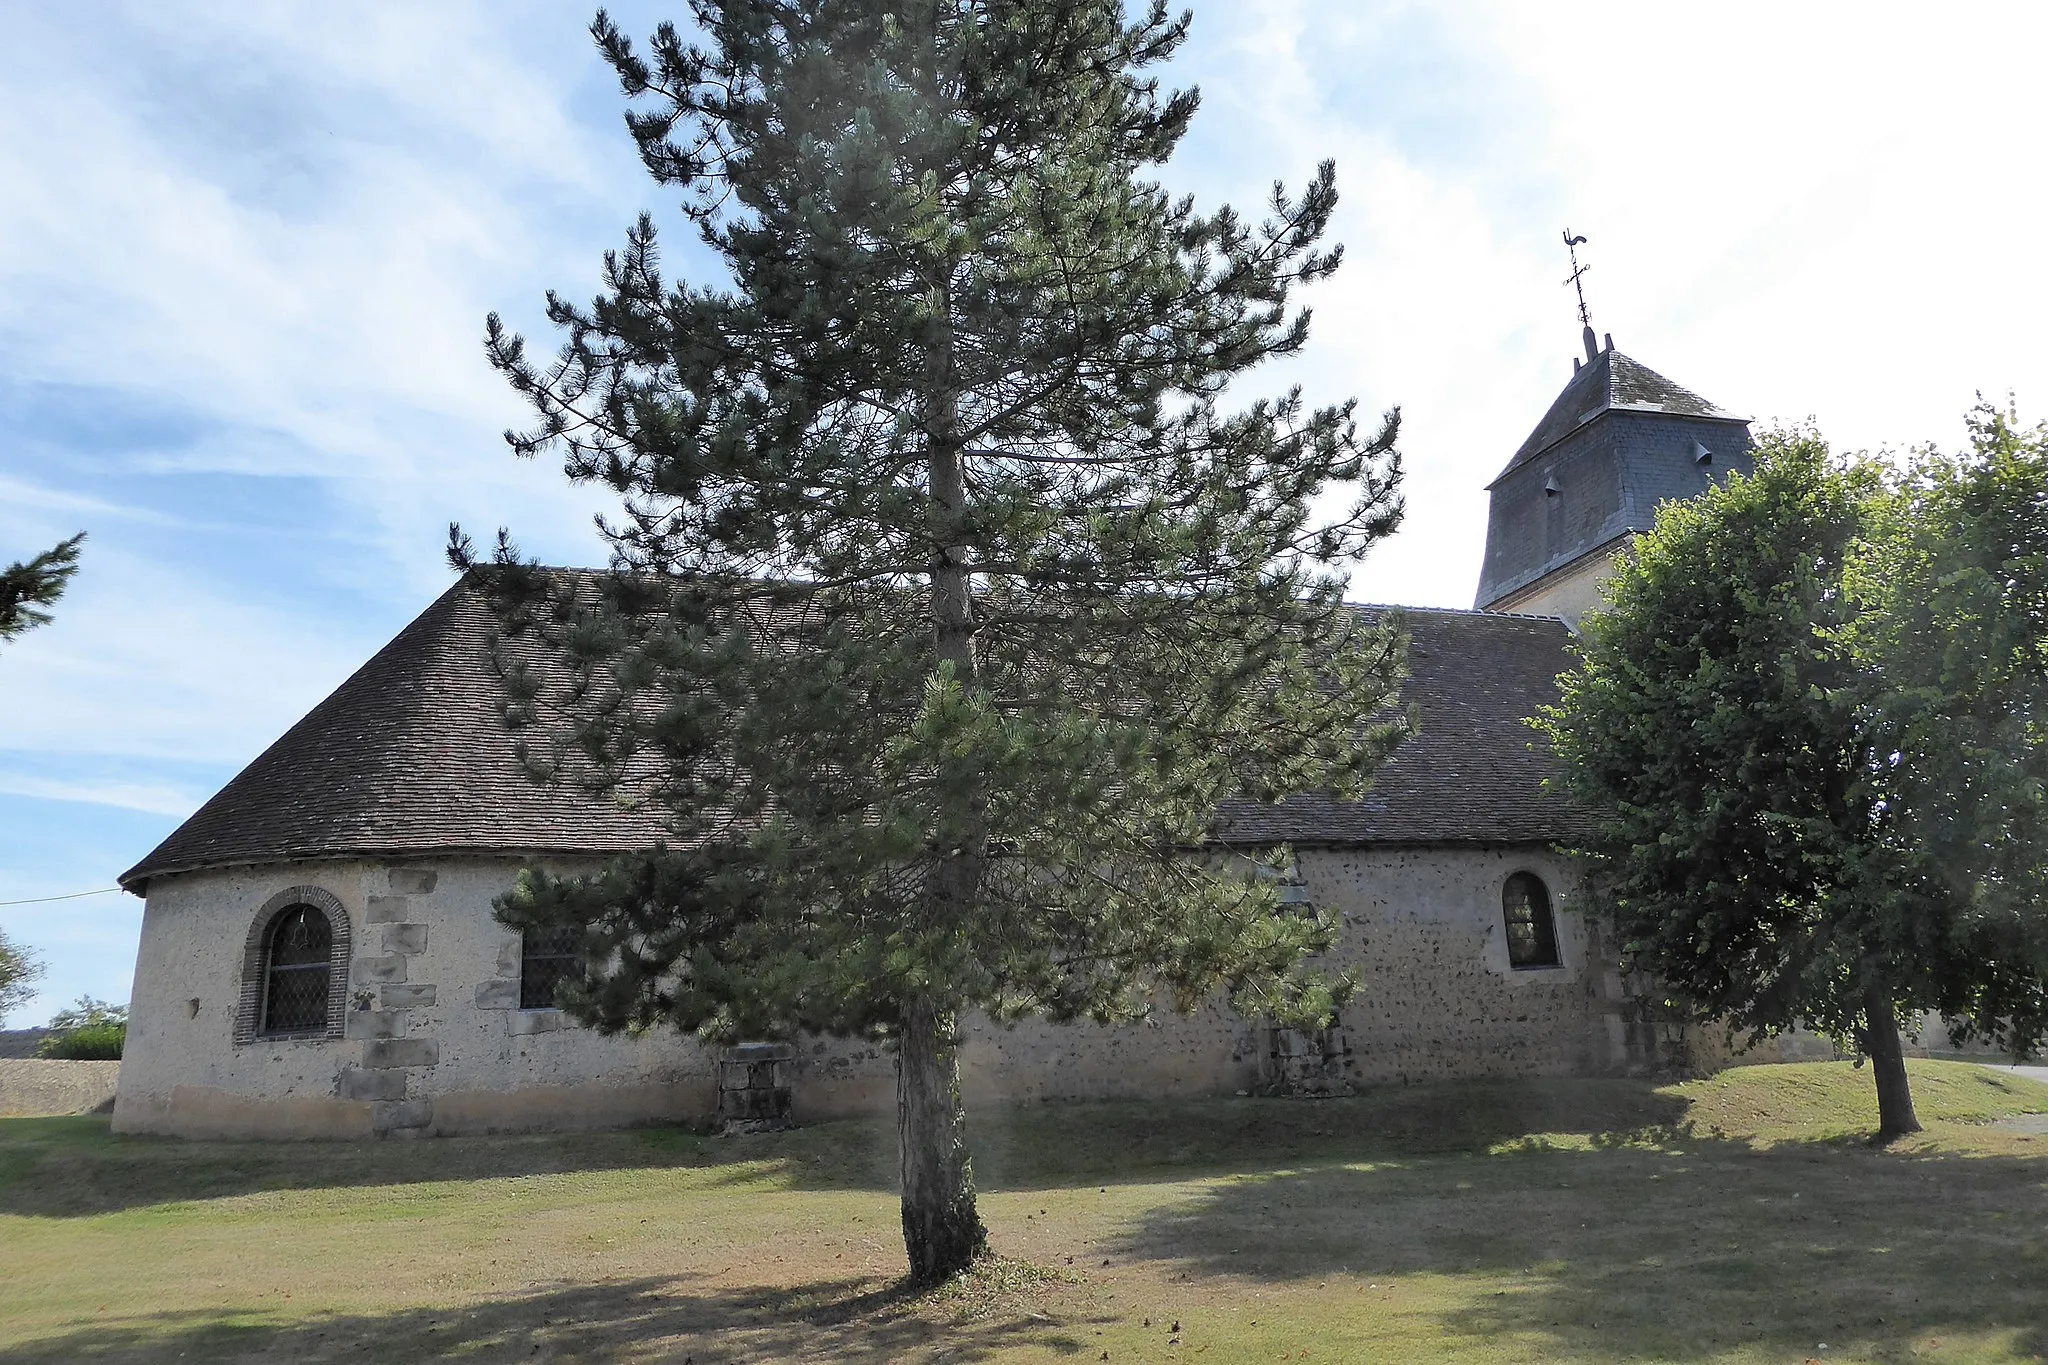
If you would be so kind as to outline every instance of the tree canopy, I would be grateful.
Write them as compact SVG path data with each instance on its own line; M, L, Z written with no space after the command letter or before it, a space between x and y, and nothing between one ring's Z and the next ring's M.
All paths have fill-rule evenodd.
M1395 413L1362 434L1349 403L1313 408L1297 392L1231 405L1230 381L1302 349L1310 320L1290 296L1339 267L1322 241L1337 199L1331 166L1256 222L1170 198L1146 173L1173 153L1199 103L1147 74L1182 43L1189 23L1156 3L1127 19L1118 0L694 0L695 38L664 24L644 54L601 13L591 31L633 105L626 121L656 182L675 191L715 267L694 285L666 280L650 216L606 259L604 293L587 306L548 296L564 346L547 365L491 318L489 355L538 414L516 452L559 451L569 478L615 491L609 572L571 581L528 572L506 541L484 572L502 604L508 710L538 774L650 803L667 817L671 842L580 878L530 868L499 911L510 925L581 925L589 967L564 1004L603 1029L673 1025L715 1040L820 1031L883 1033L897 1045L905 1234L915 1279L951 1274L980 1249L954 1061L960 1013L1134 1020L1160 1002L1190 1008L1223 987L1240 1007L1315 1023L1350 987L1306 964L1336 933L1328 915L1285 910L1253 855L1214 847L1218 805L1314 790L1357 795L1408 725L1394 701L1406 657L1400 630L1344 606L1345 568L1400 520Z
M1879 795L1895 840L1928 900L1941 906L1943 946L1973 966L1940 974L1930 1006L1951 1020L1951 1034L1983 1034L2022 1054L2036 1048L2048 1026L2048 424L2024 428L2013 411L1981 403L1969 416L1970 450L1956 455L1927 448L1912 461L1885 505L1882 528L1850 574L1849 588L1860 609L1848 639L1875 681L1866 712Z
M0 931L0 1019L29 1000L35 992L33 983L41 978L45 970L44 965L27 949L12 942L4 933Z
M1927 455L1904 480L1869 459L1838 459L1811 430L1774 431L1759 443L1754 476L1735 475L1699 499L1666 505L1618 568L1605 608L1589 615L1560 702L1539 720L1566 765L1566 783L1598 820L1587 858L1631 958L1693 1009L1761 1036L1802 1025L1859 1041L1874 1061L1883 1133L1916 1129L1898 1026L1931 1009L2025 1050L2040 1036L2044 956L2038 952L2042 882L2021 889L2012 862L2041 854L2028 808L2013 801L2040 762L2024 698L2032 697L2026 566L2048 546L2040 524L1991 516L1988 481L2017 515L2011 429L1980 422L1975 452L1956 458Z

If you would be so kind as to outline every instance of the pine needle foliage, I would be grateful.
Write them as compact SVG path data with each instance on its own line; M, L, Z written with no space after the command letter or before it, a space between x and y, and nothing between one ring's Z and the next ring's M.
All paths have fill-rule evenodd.
M1370 621L1342 602L1346 568L1400 521L1397 413L1361 433L1351 403L1311 408L1297 391L1231 408L1225 386L1306 344L1310 316L1290 296L1338 268L1342 252L1321 245L1337 200L1331 165L1256 221L1171 198L1147 177L1185 134L1199 100L1149 74L1183 42L1189 21L1156 4L1129 18L1114 0L694 0L695 35L664 24L644 52L601 13L591 31L632 105L626 122L655 181L670 190L723 273L696 284L665 279L652 217L637 221L590 305L547 300L564 345L544 364L492 317L488 353L537 414L512 449L559 454L570 479L616 492L609 571L579 578L535 572L503 539L487 565L454 533L452 558L482 574L503 611L508 712L538 773L659 809L671 842L580 878L531 868L499 908L509 925L583 925L588 969L566 1006L604 1030L675 1026L714 1040L815 1032L883 1034L898 1046L906 1234L915 1279L943 1279L979 1252L953 1058L960 1014L1129 1022L1161 1003L1191 1009L1223 987L1240 1008L1313 1025L1352 987L1307 965L1338 926L1278 902L1285 853L1218 846L1218 806L1318 790L1357 796L1410 723L1395 704L1406 656L1398 621Z
M76 570L84 534L80 533L29 559L0 569L0 642L11 641L33 628L47 623L52 617L46 609L59 599Z

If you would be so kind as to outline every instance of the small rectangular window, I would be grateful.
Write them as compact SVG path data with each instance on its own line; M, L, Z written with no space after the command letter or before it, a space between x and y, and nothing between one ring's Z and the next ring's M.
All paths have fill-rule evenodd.
M562 981L579 977L582 971L582 929L576 926L542 928L523 931L520 984L520 1009L542 1009L555 1007L558 987Z

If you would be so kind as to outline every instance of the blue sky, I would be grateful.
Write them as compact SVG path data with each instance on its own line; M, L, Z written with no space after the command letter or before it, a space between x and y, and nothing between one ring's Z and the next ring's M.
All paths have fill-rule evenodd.
M0 462L0 562L87 530L86 562L55 623L0 653L0 902L104 888L444 588L443 526L513 527L527 549L557 563L594 560L593 498L506 454L497 434L523 413L482 359L482 316L496 308L538 341L542 290L586 294L636 211L667 207L638 166L578 7L535 3L0 3ZM1349 0L1204 0L1176 79L1202 85L1205 111L1166 179L1206 200L1256 207L1275 176L1297 184L1323 156L1338 160L1347 269L1319 290L1310 352L1272 381L1406 411L1408 527L1356 574L1357 598L1469 606L1484 532L1484 488L1568 376L1577 341L1558 230L1587 234L1594 323L1630 354L1725 406L1767 420L1813 417L1840 446L1954 444L1974 393L2017 394L2023 413L2048 412L2048 254L2039 249L2048 92L2030 63L2048 35L2040 6L1383 4ZM44 994L7 1022L34 1023L79 994L127 998L141 903L109 895L0 909L0 926L49 962ZM674 9L632 3L612 10L635 33Z

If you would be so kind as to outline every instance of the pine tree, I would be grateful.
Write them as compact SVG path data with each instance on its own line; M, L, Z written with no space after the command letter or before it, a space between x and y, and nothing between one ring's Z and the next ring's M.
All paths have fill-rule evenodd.
M588 307L549 295L549 318L567 334L558 361L538 365L493 316L488 353L539 414L514 451L559 450L570 478L616 491L610 571L581 579L531 572L507 545L479 572L499 596L509 713L538 772L662 809L673 840L585 878L528 869L498 911L508 925L582 925L587 969L565 1006L606 1030L672 1024L714 1040L822 1031L885 1035L897 1050L903 1226L913 1281L927 1284L964 1268L981 1248L956 1061L961 1014L1121 1022L1227 991L1237 1007L1299 1022L1325 1021L1351 983L1313 968L1337 924L1279 905L1272 875L1286 857L1216 843L1218 806L1318 790L1356 796L1409 722L1395 707L1406 641L1342 603L1345 567L1399 522L1396 413L1361 435L1350 403L1313 409L1297 393L1226 409L1227 383L1304 345L1310 320L1289 295L1337 269L1341 252L1320 247L1337 198L1330 165L1258 223L1170 198L1144 174L1170 156L1198 108L1195 91L1164 94L1149 73L1188 31L1160 2L1128 22L1118 0L692 0L700 42L664 24L645 56L601 13L591 31L633 105L626 121L656 182L673 189L725 276L692 286L663 280L653 222L642 216Z
M58 600L75 571L84 534L80 533L27 561L15 563L0 571L0 642L9 641L51 619L45 608Z

